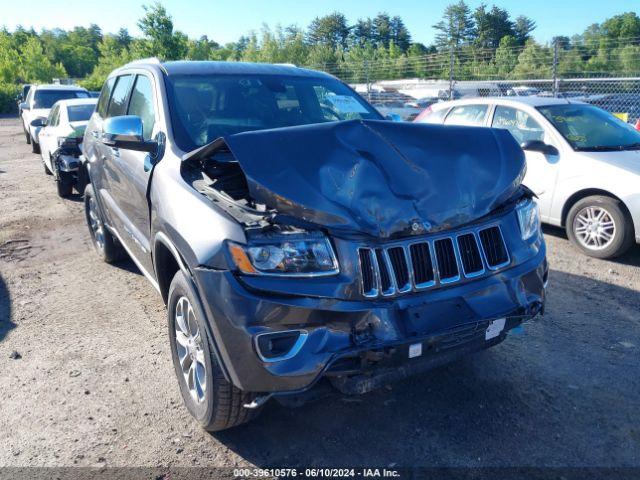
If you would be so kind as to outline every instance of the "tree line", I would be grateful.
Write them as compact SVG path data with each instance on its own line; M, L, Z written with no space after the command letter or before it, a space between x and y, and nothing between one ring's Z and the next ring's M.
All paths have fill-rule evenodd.
M624 13L587 27L583 33L572 37L558 36L550 44L542 44L531 38L537 23L524 15L514 16L504 8L483 4L473 10L462 0L446 7L441 19L433 25L437 33L433 44L427 45L414 41L402 18L383 12L371 18L361 18L351 25L344 14L337 12L315 18L305 29L295 25L270 27L264 24L260 30L240 36L237 41L222 45L206 36L191 38L175 28L171 15L159 2L144 6L144 12L137 24L143 35L134 39L125 28L114 34L106 34L95 24L70 30L59 29L36 31L19 27L14 30L0 29L0 109L7 110L4 105L22 83L49 82L55 78L71 77L90 90L98 90L111 70L131 60L153 56L163 59L215 60L286 63L327 70L350 82L359 82L409 77L448 78L452 63L455 79L522 78L549 78L554 61L561 75L607 74L640 74L640 19L635 12Z

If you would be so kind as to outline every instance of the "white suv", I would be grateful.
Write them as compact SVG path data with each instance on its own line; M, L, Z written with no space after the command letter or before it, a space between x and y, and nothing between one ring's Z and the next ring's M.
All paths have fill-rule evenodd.
M30 89L24 102L20 104L19 109L20 109L24 132L27 144L31 144L33 153L40 153L40 147L37 135L38 127L30 125L36 119L46 120L53 105L60 100L76 98L90 98L89 92L85 89L80 87L67 85L34 85Z
M413 121L419 122L491 127L509 130L525 151L527 168L524 184L533 190L539 198L541 218L546 223L565 227L570 240L588 255L600 258L611 258L622 254L635 242L640 244L640 132L607 112L589 104L561 99L530 96L515 99L499 98L477 98L438 103L428 108Z

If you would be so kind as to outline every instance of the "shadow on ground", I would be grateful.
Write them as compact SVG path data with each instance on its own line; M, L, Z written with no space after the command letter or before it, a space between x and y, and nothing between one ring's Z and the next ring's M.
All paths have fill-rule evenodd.
M492 349L465 358L427 374L363 396L326 398L298 409L287 409L272 401L265 408L260 417L248 425L213 435L216 439L248 461L261 467L288 466L465 466L640 466L640 412L631 400L640 390L640 323L638 317L640 302L637 292L584 277L551 271L546 317L527 323L522 334L511 333L506 341Z
M625 265L640 266L640 245L636 244L631 247L624 255L610 260ZM568 239L564 228L548 225L543 225L543 234L567 240ZM573 247L576 251L578 251L577 247Z
M11 297L7 286L2 276L0 274L0 340L1 342L11 329L15 328L15 325L11 319Z

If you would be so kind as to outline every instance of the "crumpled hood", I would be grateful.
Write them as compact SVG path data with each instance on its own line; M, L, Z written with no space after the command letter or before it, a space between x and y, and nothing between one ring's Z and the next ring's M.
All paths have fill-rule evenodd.
M340 122L249 132L228 136L224 140L245 174L251 195L258 202L278 211L328 228L360 232L377 237L387 237L401 233L422 233L450 228L470 222L489 213L512 196L520 184L524 174L525 162L523 152L508 131L496 129L371 121L346 121Z

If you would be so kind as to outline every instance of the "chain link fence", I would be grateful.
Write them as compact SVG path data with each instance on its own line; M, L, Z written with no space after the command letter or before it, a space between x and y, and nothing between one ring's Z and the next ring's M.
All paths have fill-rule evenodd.
M615 114L624 121L634 124L640 120L640 36L612 41L585 42L562 45L559 41L548 47L531 43L526 46L491 49L463 49L412 57L402 55L392 58L354 59L347 56L340 62L315 64L308 67L328 72L347 82L384 114L396 114L405 120L411 120L431 104L452 99L494 96L520 97L533 95L563 98L591 103Z

